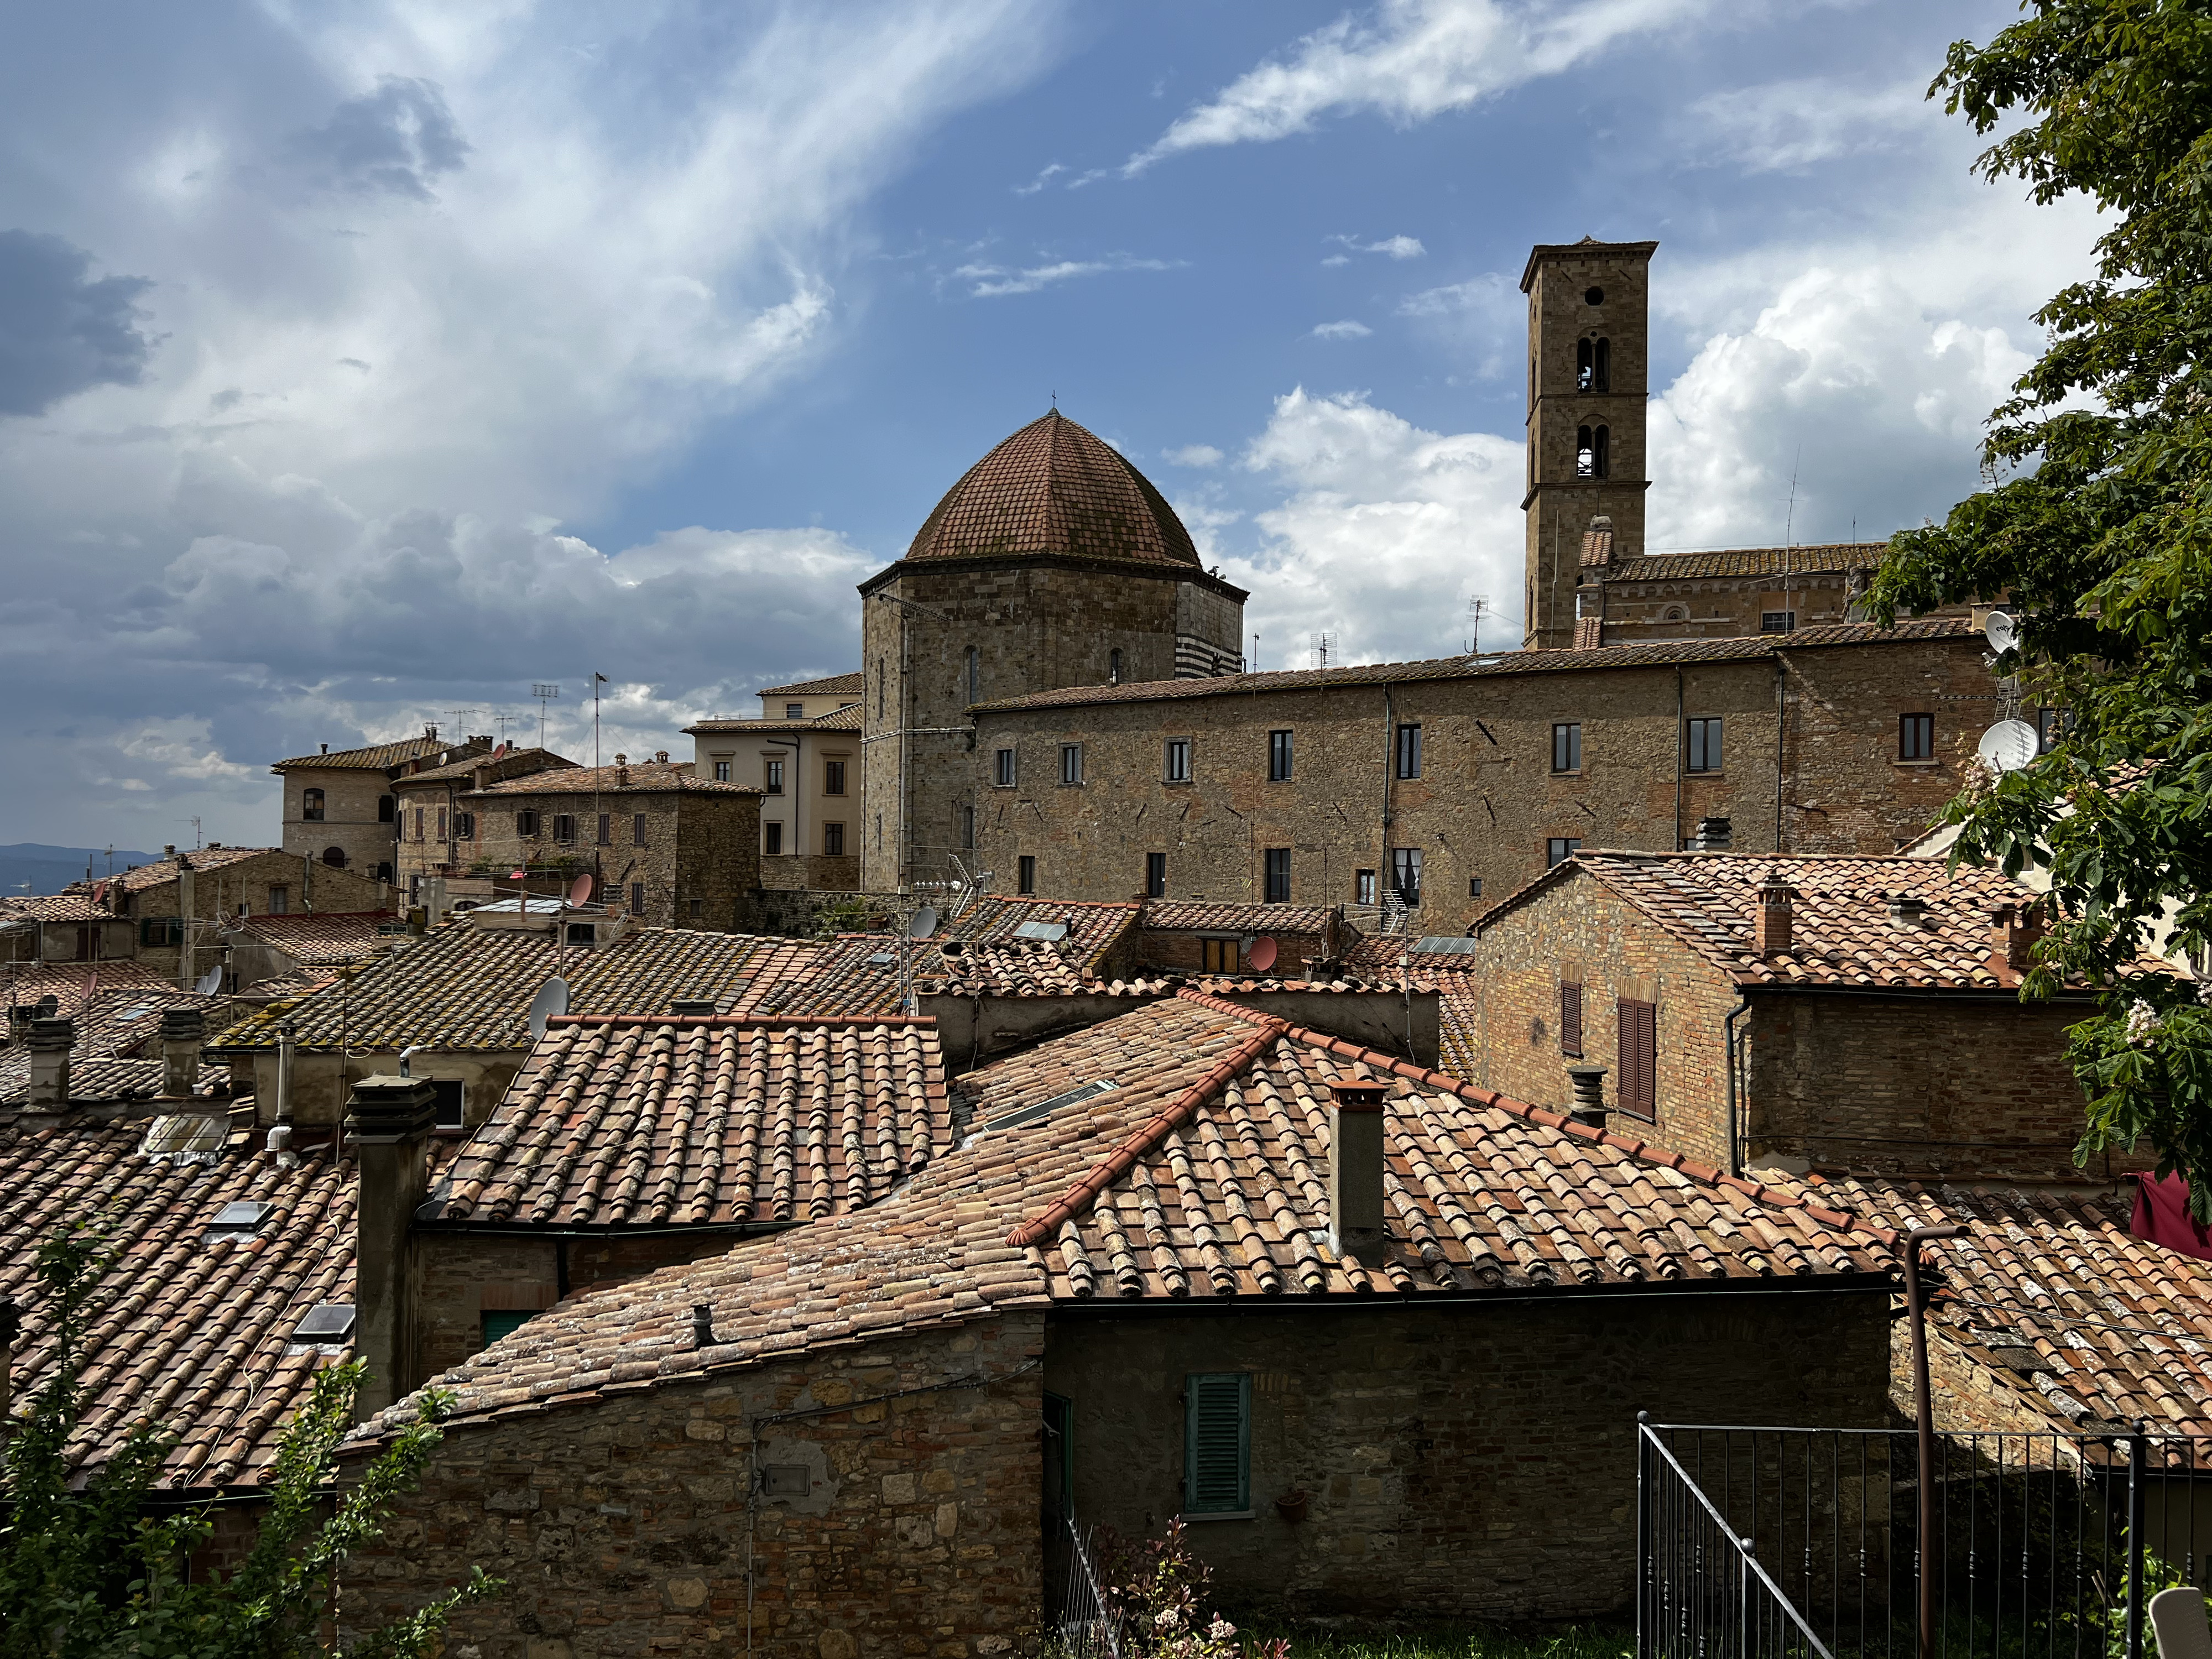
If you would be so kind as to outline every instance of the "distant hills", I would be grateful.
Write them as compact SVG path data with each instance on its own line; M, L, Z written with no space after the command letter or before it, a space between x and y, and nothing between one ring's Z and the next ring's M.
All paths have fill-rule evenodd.
M95 878L104 878L111 870L119 874L129 866L155 863L161 854L119 848L113 851L32 843L0 846L0 896L48 896L59 892L71 882L84 879L88 865Z

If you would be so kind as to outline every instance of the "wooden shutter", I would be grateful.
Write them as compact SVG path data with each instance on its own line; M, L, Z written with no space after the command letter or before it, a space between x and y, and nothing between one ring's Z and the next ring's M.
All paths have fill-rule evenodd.
M1579 1057L1583 1054L1583 988L1578 984L1562 983L1559 987L1559 1036L1561 1050L1564 1054Z
M1186 1513L1236 1512L1249 1510L1249 1373L1189 1375L1186 1389Z
M1620 1109L1648 1118L1656 1118L1656 1009L1651 1003L1623 1000L1617 1004L1617 1020L1619 1045L1618 1101Z

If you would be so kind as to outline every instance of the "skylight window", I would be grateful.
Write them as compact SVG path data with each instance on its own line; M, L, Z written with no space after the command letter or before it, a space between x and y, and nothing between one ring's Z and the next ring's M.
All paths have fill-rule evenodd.
M1066 923L1030 921L1021 923L1013 931L1015 938L1047 942L1056 942L1066 937L1070 928Z
M304 1343L342 1343L349 1339L356 1322L356 1310L353 1304L319 1304L314 1305L302 1319L294 1333L294 1340Z
M1421 939L1415 948L1418 952L1427 954L1455 955L1474 955L1479 951L1480 942L1474 938L1458 936L1432 936Z
M1042 1101L1019 1109L1002 1117L994 1119L986 1127L992 1129L1009 1129L1022 1127L1044 1119L1060 1109L1101 1095L1118 1086L1113 1079L1097 1079Z
M250 1234L258 1231L262 1223L273 1209L271 1203L257 1200L239 1200L226 1203L218 1212L211 1225L211 1231L224 1233Z

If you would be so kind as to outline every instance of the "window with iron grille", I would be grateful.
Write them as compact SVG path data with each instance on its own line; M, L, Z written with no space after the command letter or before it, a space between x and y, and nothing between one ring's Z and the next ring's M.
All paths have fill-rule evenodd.
M647 844L647 815L641 812L633 815L633 845L642 847Z
M1164 779L1169 783L1188 783L1191 781L1191 763L1192 739L1186 738L1167 739L1164 745Z
M782 839L783 825L779 820L763 823L764 854L768 855L781 855L782 852Z
M1002 787L1012 787L1016 782L1016 750L1010 748L1002 748L994 752L994 785Z
M1278 730L1268 732L1268 781L1291 781L1293 772L1293 733L1288 730Z
M1552 729L1552 770L1555 773L1580 772L1582 765L1582 727L1579 722L1553 723Z
M515 813L516 835L520 837L534 837L541 832L541 813L535 809L521 809Z
M841 795L846 793L846 762L840 760L825 761L823 789L824 794Z
M1185 1513L1195 1514L1238 1513L1250 1509L1249 1486L1250 1375L1247 1373L1189 1374L1186 1382Z
M1271 903L1289 903L1291 897L1291 848L1265 848L1265 902Z
M1018 892L1022 895L1034 895L1036 889L1036 859L1034 855L1018 855Z
M1617 1001L1618 1064L1616 1072L1619 1109L1651 1121L1656 1119L1656 1007L1650 1002L1623 999Z
M1355 904L1372 905L1377 902L1376 890L1376 872L1370 869L1355 870Z
M1083 781L1083 749L1081 744L1064 744L1060 746L1060 782L1064 786L1080 785Z
M1899 758L1906 761L1931 759L1933 756L1933 714L1929 713L1912 713L1900 715Z
M577 837L576 820L573 814L556 814L553 822L553 840L561 842L574 842Z
M1166 896L1167 857L1165 852L1148 852L1146 856L1146 891L1148 897L1161 898Z
M1723 770L1723 720L1718 717L1689 719L1686 723L1686 769L1691 773L1717 772Z
M1562 982L1559 988L1559 1018L1560 1049L1563 1054L1580 1058L1583 1054L1583 988L1582 985Z
M1401 902L1410 908L1419 908L1420 902L1422 851L1417 848L1393 848L1393 872L1394 888Z
M765 774L764 793L778 796L783 793L785 762L781 759L770 759L765 762Z
M1553 837L1547 840L1547 867L1555 866L1574 854L1583 843L1580 837Z
M823 825L823 852L825 856L841 855L844 853L845 827L842 823L829 823Z
M789 720L798 720L805 718L805 708L803 702L786 702L785 708L785 719Z
M1788 633L1795 630L1796 618L1795 611L1790 610L1761 611L1759 627L1761 633Z
M1401 779L1418 779L1421 775L1421 726L1418 724L1400 724L1396 732L1396 776Z

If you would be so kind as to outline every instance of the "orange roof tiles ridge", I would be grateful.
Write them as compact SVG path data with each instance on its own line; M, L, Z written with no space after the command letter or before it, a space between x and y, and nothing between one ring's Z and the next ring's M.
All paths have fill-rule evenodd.
M814 1015L799 1013L700 1015L586 1013L548 1017L548 1027L557 1025L717 1027L761 1028L880 1025L935 1027L939 1022L934 1015Z

